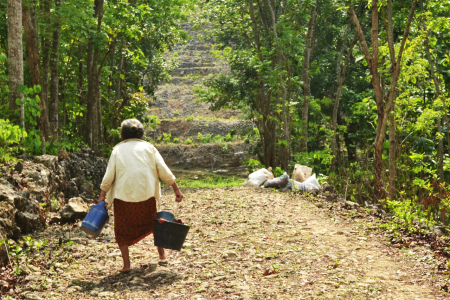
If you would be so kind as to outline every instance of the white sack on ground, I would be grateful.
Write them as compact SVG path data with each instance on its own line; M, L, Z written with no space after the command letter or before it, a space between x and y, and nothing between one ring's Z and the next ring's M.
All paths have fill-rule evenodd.
M270 179L271 175L273 179L273 174L269 171L268 170L263 168L264 169L260 169L254 172L249 175L249 180L246 182L242 184L245 186L247 185L259 187L260 186L265 182Z
M294 180L292 186L292 190L303 191L318 191L320 190L320 186L319 182L318 182L315 174L313 174L313 175L303 182L299 182Z
M311 177L312 169L312 168L306 166L298 165L300 164L295 164L294 170L292 175L292 179L299 182L303 182L307 179Z

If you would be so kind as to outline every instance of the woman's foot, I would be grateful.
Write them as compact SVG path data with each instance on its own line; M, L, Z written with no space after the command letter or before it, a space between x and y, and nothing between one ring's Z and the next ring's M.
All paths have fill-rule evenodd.
M120 250L122 255L124 266L119 272L124 273L130 272L131 268L130 267L130 263L129 254L128 245L126 245L119 247Z
M161 247L157 247L157 249L159 256L160 260L164 260L166 259L165 250L165 249Z
M122 268L122 269L118 271L122 273L127 273L131 271L131 269L129 268L124 268L126 267Z

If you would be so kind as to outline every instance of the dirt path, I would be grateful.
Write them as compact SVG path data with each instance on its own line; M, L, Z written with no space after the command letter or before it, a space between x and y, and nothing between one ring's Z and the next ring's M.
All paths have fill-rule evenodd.
M425 247L417 247L405 250L400 250L387 246L380 236L366 234L365 225L367 220L331 215L304 196L247 188L227 188L186 193L186 199L177 210L171 196L163 196L164 209L174 211L188 224L192 225L184 250L170 253L167 265L159 266L152 236L131 247L133 272L127 275L117 273L122 261L116 245L113 241L113 232L111 227L105 229L100 240L89 239L77 233L77 237L70 236L74 243L52 252L53 266L47 271L44 265L50 261L42 252L29 261L31 273L22 289L29 299L87 299L101 297L127 299L319 299L445 299L449 294L439 291L443 278L434 276L433 253ZM55 242L55 237L62 236L64 228L53 226L42 233L40 238Z

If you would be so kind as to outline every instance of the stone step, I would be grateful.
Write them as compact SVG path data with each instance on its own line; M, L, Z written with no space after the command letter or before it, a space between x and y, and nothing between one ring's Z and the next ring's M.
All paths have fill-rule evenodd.
M217 74L222 72L225 70L221 67L196 67L194 68L179 68L175 70L170 74L173 76L185 76L190 74L197 75L201 75L205 76L211 74Z
M216 65L211 61L201 61L203 60L195 61L194 61L186 59L179 63L179 65L178 69L181 68L192 68L209 67L213 67Z

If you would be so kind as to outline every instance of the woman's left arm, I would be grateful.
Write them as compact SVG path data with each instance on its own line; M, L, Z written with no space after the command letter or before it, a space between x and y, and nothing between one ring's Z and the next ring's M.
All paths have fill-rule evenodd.
M176 182L176 178L175 177L166 164L163 159L159 152L156 149L155 154L156 165L158 172L159 176L168 186L172 186L173 189L176 196L175 201L177 202L181 202L184 196L183 195Z

